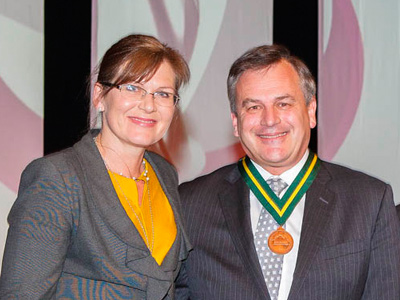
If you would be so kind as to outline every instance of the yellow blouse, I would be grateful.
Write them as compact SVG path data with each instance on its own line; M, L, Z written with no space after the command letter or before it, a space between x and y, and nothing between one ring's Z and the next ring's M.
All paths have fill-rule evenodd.
M175 240L177 232L173 211L155 173L150 164L146 161L145 167L148 171L148 175L149 181L147 181L143 173L137 180L144 180L144 185L141 205L139 205L138 196L138 192L135 180L125 177L113 172L108 171L111 179L120 201L126 212L150 250L152 249L152 255L159 265L161 265L165 257Z

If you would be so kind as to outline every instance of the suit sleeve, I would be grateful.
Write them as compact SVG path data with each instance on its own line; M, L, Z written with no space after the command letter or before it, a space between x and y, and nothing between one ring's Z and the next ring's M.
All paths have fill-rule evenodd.
M186 269L186 261L182 263L180 271L177 278L175 282L175 289L176 287L175 294L175 299L180 300L186 300L191 298L189 298L189 294L188 279Z
M396 206L397 214L400 220L400 204Z
M398 219L394 205L392 190L390 186L386 186L385 192L381 201L381 205L377 216L373 236L371 242L371 256L365 288L362 299L365 300L388 299L395 300L400 299L400 223Z
M65 179L52 163L45 159L40 159L30 164L22 175L18 196L8 216L9 228L3 260L0 282L0 299L52 299L56 291L57 283L60 277L70 239L72 225L71 186L67 187Z

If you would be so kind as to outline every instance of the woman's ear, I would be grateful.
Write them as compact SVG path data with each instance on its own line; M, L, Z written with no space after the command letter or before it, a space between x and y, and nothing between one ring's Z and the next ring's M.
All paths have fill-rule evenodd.
M103 87L100 83L96 82L94 86L94 88L92 98L92 102L94 107L100 112L104 111L104 107L103 102L102 103L103 97L102 93L103 91Z

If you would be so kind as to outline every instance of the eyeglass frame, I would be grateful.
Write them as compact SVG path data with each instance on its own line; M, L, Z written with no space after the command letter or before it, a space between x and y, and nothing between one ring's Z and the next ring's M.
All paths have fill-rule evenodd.
M126 83L128 84L115 84L108 82L99 82L101 85L106 86L112 88L116 88L121 91L122 91L122 88L128 86L132 86L141 90L142 92L141 101L147 95L152 95L154 101L155 97L155 94L163 93L174 96L173 97L174 101L172 106L163 106L166 107L172 107L176 106L180 99L180 96L176 94L167 92L163 92L157 91L153 92L149 92L143 88L137 85Z

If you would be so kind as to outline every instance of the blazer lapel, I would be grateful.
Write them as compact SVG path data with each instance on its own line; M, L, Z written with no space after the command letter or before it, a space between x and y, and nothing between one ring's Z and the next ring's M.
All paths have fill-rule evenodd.
M94 206L101 217L110 228L128 245L139 250L136 255L139 257L145 257L150 255L146 245L140 235L133 223L132 223L121 205L101 156L92 138L96 136L96 132L89 132L80 142L74 145L82 171L82 177L85 179L87 190L84 192L88 193L87 198Z
M236 166L226 179L227 186L223 188L223 192L219 194L220 205L221 205L229 230L238 253L245 266L248 266L249 273L258 289L260 292L260 298L265 299L270 299L258 259L254 244L254 240L251 226L250 213L249 190L246 184L242 179Z
M290 293L288 299L298 299L297 293L298 293L304 281L304 279L311 266L320 247L326 226L329 221L331 213L335 200L334 194L328 190L326 186L330 178L329 174L322 164L322 166L319 173L307 192L306 197L305 209L303 219L299 249L295 271L293 276L293 280Z
M177 261L182 261L186 259L188 255L188 253L192 248L184 230L181 217L181 213L179 209L179 203L177 203L177 199L179 199L179 195L177 187L178 180L175 173L174 173L169 165L168 168L161 167L166 164L163 158L151 152L146 152L145 157L151 165L157 176L164 192L168 199L172 209L177 229L176 237L174 242L163 261L161 267L165 272L176 271L177 265Z

